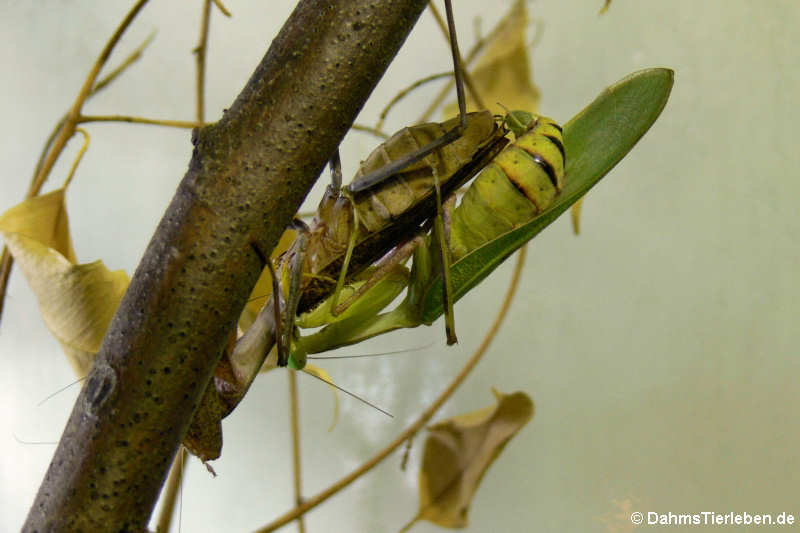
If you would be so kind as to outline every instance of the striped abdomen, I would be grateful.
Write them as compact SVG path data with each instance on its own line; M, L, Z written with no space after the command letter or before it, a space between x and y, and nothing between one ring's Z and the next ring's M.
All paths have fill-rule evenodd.
M565 175L565 158L561 128L551 119L539 116L516 141L496 157L482 172L468 189L460 204L453 212L450 233L450 244L454 261L495 238L528 222L549 207L563 188Z

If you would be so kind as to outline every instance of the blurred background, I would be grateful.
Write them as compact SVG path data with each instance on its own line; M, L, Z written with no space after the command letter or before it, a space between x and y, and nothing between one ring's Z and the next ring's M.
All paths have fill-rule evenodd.
M564 216L531 243L525 274L508 319L483 362L436 418L440 419L492 404L491 388L529 393L537 413L488 471L473 503L468 531L629 531L631 512L800 513L796 492L800 467L800 401L798 343L800 236L797 126L800 122L800 55L797 50L800 5L794 0L614 1L606 15L598 16L601 0L541 0L529 2L532 75L542 94L541 112L565 123L607 86L633 71L659 65L676 70L675 87L662 116L634 150L588 195L578 238ZM313 496L383 447L438 395L480 342L505 291L512 265L510 260L455 307L460 345L446 349L442 325L391 334L343 351L349 354L426 347L406 354L324 363L336 382L395 414L392 420L342 395L340 424L329 433L333 397L326 386L300 375L304 493ZM3 3L0 7L0 67L3 73L0 211L20 202L46 136L74 99L95 58L132 2ZM80 262L102 259L108 267L132 273L192 154L189 131L140 125L89 124L92 144L67 195L73 236ZM57 344L44 326L23 275L13 272L0 331L0 531L20 529L79 390L77 385L39 406L40 400L76 379ZM224 424L225 445L213 479L196 460L189 464L182 499L182 532L250 531L292 508L287 379L282 371L260 376L244 402ZM136 65L86 106L86 114L120 114L194 120L194 49L199 35L200 2L153 2L127 32L110 63L115 65L156 29L156 38ZM232 20L213 12L207 75L207 119L214 120L233 101L293 7L293 2L229 0ZM417 510L417 471L424 439L416 438L407 471L400 471L401 451L307 516L308 531L397 531ZM402 88L423 76L451 69L448 49L429 13L425 13L361 114L360 123L374 124L380 109ZM512 3L459 0L455 5L460 43L466 51L476 39L476 19L485 35ZM441 86L432 83L403 100L384 128L393 132L421 113ZM341 147L345 174L349 176L378 140L353 131ZM74 140L51 175L51 187L61 184L79 144ZM313 209L327 178L325 174L306 205ZM422 522L413 531L440 531Z

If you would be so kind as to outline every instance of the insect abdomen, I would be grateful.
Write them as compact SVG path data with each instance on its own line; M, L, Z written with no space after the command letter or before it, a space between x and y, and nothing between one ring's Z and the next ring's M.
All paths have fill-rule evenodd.
M565 175L565 160L561 129L555 122L548 118L538 117L535 123L511 145L496 157L482 172L468 189L460 204L453 212L450 236L450 243L453 260L457 260L491 240L526 223L549 207L563 188Z
M356 206L360 222L368 233L373 233L391 223L394 218L404 213L423 198L432 193L434 184L433 173L437 174L441 185L445 184L456 171L472 160L475 153L493 138L496 127L491 113L485 111L467 114L467 125L461 137L452 143L438 149L422 160L410 165L374 189L359 194L356 198ZM458 124L458 118L442 123L430 123L405 128L375 149L361 165L354 181L374 170L406 155L438 138Z

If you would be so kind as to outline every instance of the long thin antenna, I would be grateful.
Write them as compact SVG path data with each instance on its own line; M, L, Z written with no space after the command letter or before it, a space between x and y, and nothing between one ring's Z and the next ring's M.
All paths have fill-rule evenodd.
M431 347L434 343L430 343L426 345L414 348L377 353L372 353L352 355L332 356L307 356L307 359L321 359L326 360L343 359L375 357L420 351L421 351Z
M346 394L371 407L379 411L389 417L394 418L392 414L385 410L375 405L351 392L339 386L334 383L323 378L313 374L303 369L302 372L315 378L325 383Z
M59 443L56 441L28 441L21 439L15 434L12 433L13 437L19 444L30 445L56 445Z
M86 379L86 375L85 377L80 378L73 382L59 389L47 396L38 403L37 402L36 408L42 405L46 402L51 399L55 396Z

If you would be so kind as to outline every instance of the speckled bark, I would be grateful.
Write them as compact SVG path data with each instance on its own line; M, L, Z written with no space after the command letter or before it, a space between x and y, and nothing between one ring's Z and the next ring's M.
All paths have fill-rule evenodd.
M268 254L407 35L425 5L425 0L307 0L300 2L242 92L219 122L196 133L191 163L134 276L71 415L23 530L28 531L143 531L174 455L262 265L253 244Z

